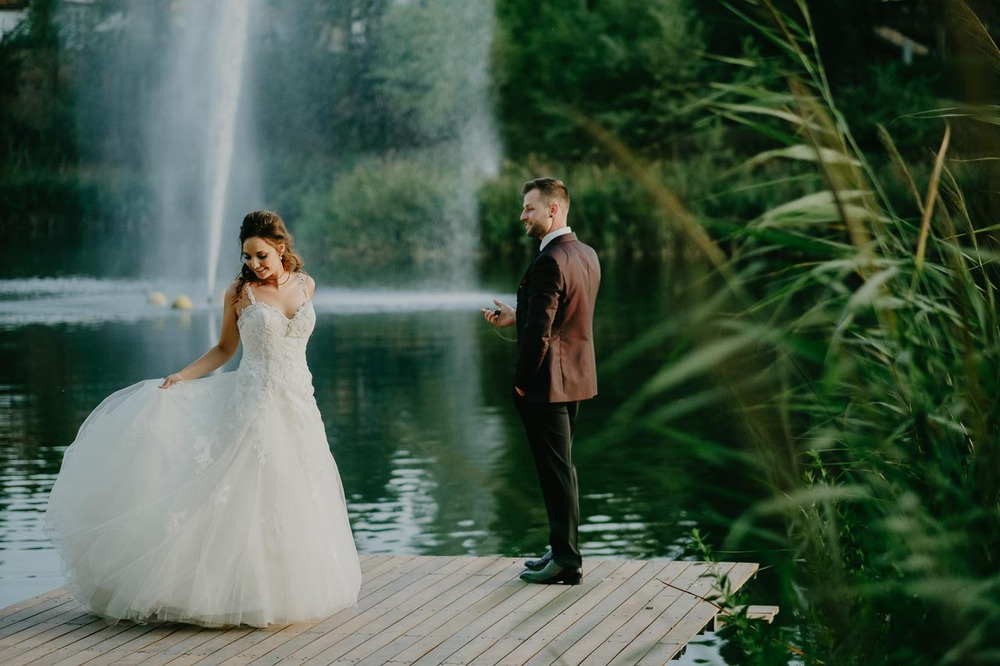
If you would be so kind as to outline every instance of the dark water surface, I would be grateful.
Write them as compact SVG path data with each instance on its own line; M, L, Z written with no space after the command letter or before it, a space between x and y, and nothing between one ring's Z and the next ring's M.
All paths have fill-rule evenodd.
M526 442L509 397L514 331L496 332L477 313L494 291L375 291L320 288L316 297L318 321L308 352L318 403L342 475L358 547L361 552L439 555L516 555L541 553L546 543L546 520ZM145 303L153 284L70 279L0 280L0 607L62 585L58 560L41 531L45 502L64 453L87 414L110 392L145 378L164 376L194 359L215 341L218 313L215 305L180 311ZM582 406L574 454L581 484L581 543L585 556L695 558L688 537L693 526L716 532L742 511L742 470L724 464L708 465L681 441L633 433L609 437L604 427L612 414L658 366L670 350L662 349L618 370L610 371L613 355L671 312L667 277L660 271L606 271L596 322L601 395ZM724 554L723 559L759 560L752 555ZM496 281L514 287L517 274ZM495 292L510 300L510 289Z

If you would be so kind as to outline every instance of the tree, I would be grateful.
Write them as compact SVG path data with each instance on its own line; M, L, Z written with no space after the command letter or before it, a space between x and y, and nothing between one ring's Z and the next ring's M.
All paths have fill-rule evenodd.
M574 119L575 113L594 120L635 149L651 155L668 153L683 137L682 110L704 71L702 25L688 0L612 0L557 7L520 0L498 0L497 9L498 20L492 70L498 93L498 109L502 120L501 131L507 157L517 160L539 153L557 160L577 160L595 155L591 138Z

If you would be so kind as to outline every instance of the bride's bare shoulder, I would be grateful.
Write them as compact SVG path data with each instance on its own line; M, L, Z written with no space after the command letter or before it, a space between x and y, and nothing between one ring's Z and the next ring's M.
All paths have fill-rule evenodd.
M310 297L314 294L316 286L315 280L308 274L302 273L304 281Z
M227 288L223 297L225 306L234 308L237 313L241 312L248 303L249 305L249 299L247 295L246 282L237 279L230 283Z
M238 280L233 280L227 287L224 296L225 300L232 302L242 295L243 290L243 283Z

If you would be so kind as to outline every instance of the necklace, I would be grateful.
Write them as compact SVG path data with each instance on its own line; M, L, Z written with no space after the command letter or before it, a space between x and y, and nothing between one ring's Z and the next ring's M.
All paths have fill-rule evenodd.
M278 278L279 279L275 282L279 286L283 285L289 281L291 275L291 271L285 271L282 277Z

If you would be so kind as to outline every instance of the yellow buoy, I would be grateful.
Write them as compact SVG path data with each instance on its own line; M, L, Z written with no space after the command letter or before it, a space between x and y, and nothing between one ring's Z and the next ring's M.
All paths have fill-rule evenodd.
M147 297L147 303L151 305L164 306L167 304L167 298L163 293L158 291L154 291L149 293Z
M194 306L190 298L185 295L179 295L175 297L172 303L172 308L177 309L181 309L185 310L190 309Z

